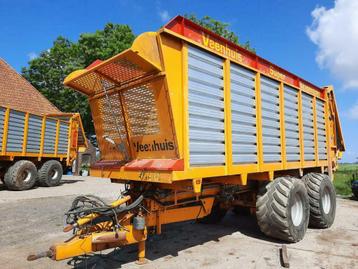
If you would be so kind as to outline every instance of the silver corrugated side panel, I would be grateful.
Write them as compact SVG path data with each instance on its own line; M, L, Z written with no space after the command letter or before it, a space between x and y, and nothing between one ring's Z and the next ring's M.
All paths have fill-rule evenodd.
M42 117L30 114L29 116L28 131L28 136L27 140L26 151L29 153L39 153L40 151L41 136L42 124Z
M45 134L44 145L43 152L47 154L54 154L55 150L56 133L57 121L52 119L46 119Z
M317 127L318 147L318 156L319 160L326 160L327 158L327 146L325 122L325 116L324 112L325 108L325 104L323 100L316 99L316 111L317 113L316 117L317 121L316 123Z
M231 113L232 135L232 159L234 164L257 163L256 124L255 76L255 73L247 69L233 63L231 63L230 74L231 102Z
M18 111L12 110L10 112L9 118L9 122L7 138L7 147L6 151L11 152L22 152L23 140L24 132L25 114L26 113Z
M286 139L285 137L286 147L286 161L300 161L300 152L299 133L299 129L298 106L298 90L289 86L285 85L284 88L284 100L285 122L285 133Z
M261 76L261 95L262 117L262 128L263 150L263 156L264 162L279 162L281 161L280 124L280 118L279 95L279 82L273 80L264 76Z
M68 137L69 127L69 123L60 121L60 126L59 134L58 147L58 154L66 154L68 149Z
M304 155L304 160L309 161L315 160L314 138L314 123L313 118L314 120L313 109L313 98L310 94L302 93L302 113L303 129L303 133Z
M225 164L224 124L223 68L223 60L218 57L193 46L189 46L188 53L188 67L189 117L189 139L190 161L190 166L200 166L221 165Z
M4 122L6 109L2 107L0 107L0 150L2 150L3 133L4 129Z

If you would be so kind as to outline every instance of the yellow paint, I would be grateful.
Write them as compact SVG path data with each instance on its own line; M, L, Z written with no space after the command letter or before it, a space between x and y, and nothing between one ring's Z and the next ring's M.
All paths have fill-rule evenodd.
M183 67L182 75L183 81L182 98L182 103L183 107L182 112L182 120L180 124L183 128L182 136L183 149L184 167L185 169L189 169L190 165L189 164L190 159L189 142L189 128L188 123L189 119L188 106L189 106L188 101L188 46L185 43L181 46L183 46L182 51L182 69Z
M286 155L286 143L285 124L285 112L284 93L284 85L281 81L279 88L279 92L280 112L280 132L281 152L281 159L283 167L283 169L286 169L287 162Z
M256 73L255 83L256 93L256 130L257 130L256 134L257 140L256 138L257 144L257 156L258 166L259 170L261 170L263 165L263 149L262 128L262 118L261 97L261 75L260 73Z
M201 191L202 179L201 178L197 178L192 180L193 188L194 193L198 194L202 192Z
M61 161L66 160L67 165L71 165L73 160L67 159L68 152L64 153L58 154L58 147L59 139L60 123L67 123L74 118L81 128L84 137L85 137L81 119L79 114L69 113L65 113L42 115L37 115L22 111L6 108L4 115L3 126L0 128L3 129L3 137L1 145L0 160L6 160L11 161L15 159L15 158L20 159L23 157L39 161L43 158L57 159ZM11 111L17 111L25 113L24 118L24 127L22 137L22 143L20 140L21 146L21 151L15 152L7 151L7 146L9 123L10 115ZM28 142L30 118L32 116L41 117L41 128L39 149L40 148L39 152L33 152L31 149L27 151L27 146ZM56 120L55 153L44 153L44 143L46 124L47 119ZM84 151L87 147L87 141L84 141L84 145L77 145L79 147L72 149L72 154L75 158L79 150ZM65 117L66 119L61 118Z
M27 142L28 136L28 131L29 117L29 113L26 113L25 116L24 128L23 141L22 150L22 154L25 155L26 151Z
M203 43L205 47L209 48L212 50L216 51L216 52L229 58L241 62L243 61L242 55L240 53L233 49L227 46L229 45L226 44L224 45L210 38L210 36L203 34L202 37L202 43Z
M284 81L286 79L286 75L285 75L280 72L276 70L271 66L270 66L269 70L269 74L273 77L282 81Z
M325 116L325 120L326 138L327 152L328 168L328 172L331 177L333 177L332 160L331 138L331 125L330 121L329 102L329 97L327 89L325 92Z
M233 165L232 160L232 130L231 125L232 127L231 121L232 123L231 104L231 89L230 66L230 61L226 60L224 63L223 78L224 76L224 107L225 107L224 111L225 133L225 160L227 171L226 173L230 173L231 170Z
M92 175L111 178L118 181L129 180L146 182L167 183L202 178L204 183L206 179L220 177L225 182L224 176L241 176L241 182L246 184L247 178L252 178L251 174L262 173L267 174L267 178L272 179L275 171L290 170L327 165L327 162L321 162L316 158L314 163L304 161L302 107L302 93L307 92L317 99L324 100L328 99L318 92L305 84L291 85L284 81L287 77L284 73L277 70L274 66L270 66L267 75L280 82L279 92L280 96L280 124L281 162L275 163L267 163L263 162L262 113L260 79L261 73L257 69L245 66L239 56L208 36L203 36L202 45L174 33L164 28L157 33L149 33L141 35L130 49L113 57L77 76L70 75L65 81L66 84L83 92L82 88L84 84L78 85L79 81L85 82L85 78L91 83L90 76L94 74L99 75L103 70L114 62L125 58L143 71L143 76L127 83L121 84L121 77L102 76L117 86L108 90L109 95L121 91L130 91L135 87L151 84L156 93L156 107L158 111L161 133L159 137L163 139L173 139L177 153L162 150L157 156L164 159L184 159L184 171L128 171L123 168L109 169L111 168L92 169ZM212 53L224 58L223 71L224 89L225 165L221 166L212 166L194 167L190 166L188 98L188 44L193 44ZM232 61L255 72L256 104L257 113L255 118L257 133L256 139L257 153L257 163L241 165L233 165L232 159L231 111L230 67ZM286 155L284 92L285 84L298 90L299 130L300 161L288 162ZM92 88L87 85L87 92L91 92L90 100L94 115L94 121L99 141L104 134L103 121L99 116L98 100L103 97L103 93L93 93L99 90L95 81ZM154 159L152 152L133 153L133 141L146 143L150 143L156 135L145 135L135 136L127 133L131 155L133 159ZM120 160L121 156L111 149L110 145L101 143L102 155L105 160ZM127 130L131 128L128 124L128 108L123 105ZM132 55L133 50L137 56ZM123 102L123 96L119 97Z
M44 144L45 137L46 123L46 117L45 115L42 119L41 135L40 146L39 161L40 159L41 158L43 154Z
M54 153L56 157L57 156L58 150L59 135L60 129L60 122L61 121L57 120L56 125L56 130L55 145L55 149Z
M314 135L314 148L315 160L317 167L318 165L319 160L318 151L318 139L317 122L317 111L316 107L317 107L316 99L317 98L313 97L313 104L312 102L313 108L313 117Z
M304 139L303 128L302 109L302 92L300 89L298 92L298 112L299 130L299 135L300 153L300 165L302 168L304 161Z
M99 216L99 214L95 213L91 213L77 220L77 222L76 222L78 226L81 226L91 221ZM131 198L130 196L126 196L122 198L115 201L111 203L111 207L114 208L119 206L129 201Z
M7 146L7 139L8 129L9 121L10 109L8 108L6 108L4 122L3 134L2 143L2 155L5 155Z

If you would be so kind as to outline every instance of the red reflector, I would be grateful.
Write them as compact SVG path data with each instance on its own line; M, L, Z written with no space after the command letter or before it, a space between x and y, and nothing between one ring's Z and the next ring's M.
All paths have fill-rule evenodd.
M124 170L130 170L135 171L139 170L156 171L183 171L184 169L184 161L181 159L142 159L140 160L134 160L128 163L124 166Z

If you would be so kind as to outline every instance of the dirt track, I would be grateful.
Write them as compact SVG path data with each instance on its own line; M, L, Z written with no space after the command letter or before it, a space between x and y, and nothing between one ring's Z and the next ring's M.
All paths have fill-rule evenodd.
M109 200L114 199L122 188L121 185L113 184L103 179L66 177L64 185L53 188L40 188L24 192L11 192L4 190L0 190L0 228L0 268L137 268L267 268L280 268L279 255L279 248L282 243L268 239L261 234L256 224L254 217L246 216L237 216L230 212L219 225L205 225L189 222L165 226L161 236L152 236L147 243L147 257L149 261L145 266L137 266L134 262L136 258L136 246L129 246L121 250L112 250L105 253L59 262L43 259L32 262L27 262L26 257L30 252L46 250L52 243L66 239L70 236L61 232L64 223L63 214L77 194L96 194ZM334 224L329 230L317 230L309 229L304 240L298 243L287 245L291 268L358 268L358 201L338 199L337 216Z

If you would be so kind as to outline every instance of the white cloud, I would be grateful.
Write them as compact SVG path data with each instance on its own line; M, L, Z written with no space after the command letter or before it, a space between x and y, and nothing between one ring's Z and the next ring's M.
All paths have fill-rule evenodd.
M313 43L315 43L318 47L318 51L316 59L320 67L329 69L333 75L342 81L344 87L347 88L358 87L358 0L336 0L333 8L329 9L322 7L318 7L313 10L311 14L313 18L311 26L307 28L307 34Z
M34 52L31 52L27 54L28 58L31 60L33 60L38 57L38 54Z
M356 120L358 120L358 102L348 110L345 114L346 114L348 118Z
M158 13L159 16L163 23L164 22L168 22L168 21L170 18L169 12L166 10L159 10Z

